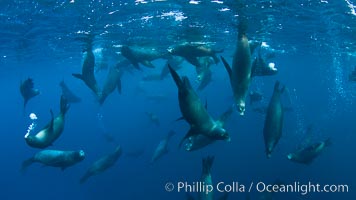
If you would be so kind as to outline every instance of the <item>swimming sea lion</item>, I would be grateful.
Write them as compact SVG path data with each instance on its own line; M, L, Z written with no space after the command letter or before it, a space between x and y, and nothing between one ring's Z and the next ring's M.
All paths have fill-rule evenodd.
M22 96L24 100L24 108L25 108L29 100L34 97L40 94L40 93L39 89L34 89L34 83L32 78L28 78L28 79L22 82L21 81L20 87L20 91Z
M152 157L151 162L152 163L156 161L160 158L167 153L168 153L168 143L170 139L175 133L174 131L170 131L164 139L160 141L160 142L156 148Z
M306 147L298 149L296 152L288 154L287 158L292 161L295 162L308 165L312 163L316 157L317 157L324 151L326 147L330 146L332 140L328 139L327 140L310 145L309 145Z
M279 89L279 85L280 85L279 81L276 81L274 88L273 94L271 98L268 106L263 130L265 146L267 157L270 158L273 150L277 144L282 135L283 125L284 110L281 101L281 95L284 91L284 87L281 88L283 89Z
M91 177L92 176L96 175L105 171L109 168L113 166L121 155L122 154L122 150L120 146L117 146L114 152L101 158L93 163L89 168L82 178L81 177L80 182L81 184L87 181L87 179Z
M168 49L168 52L172 54L172 55L179 56L185 58L188 62L197 67L201 67L198 58L201 57L207 57L205 56L212 57L214 60L216 65L220 61L216 55L218 53L220 53L224 51L222 50L214 50L206 45L201 43L196 43L184 42L184 43L177 45L174 46Z
M275 68L275 63L267 63L263 57L259 54L258 57L255 58L252 64L252 76L267 76L276 75L278 72L277 68Z
M36 134L30 136L28 132L24 137L27 144L32 147L37 148L43 149L53 144L53 143L62 133L64 128L65 120L65 115L69 108L69 105L67 101L62 94L60 101L60 114L55 118L54 118L52 110L51 111L51 116L52 118L50 122L40 131Z
M135 47L131 46L123 45L121 49L121 53L124 57L130 61L133 66L137 69L140 69L139 64L140 63L145 66L151 68L155 68L155 66L150 62L152 61L159 58L163 58L166 57L166 54L162 53L159 52L154 49L150 49L141 47Z
M199 59L200 67L196 67L197 77L198 82L200 83L197 89L199 91L203 90L212 80L212 72L210 68L210 67L213 62L213 60L209 57L202 57L200 58Z
M151 112L145 112L146 114L149 118L150 122L154 123L156 126L160 126L160 121L157 115Z
M236 106L238 111L240 115L244 115L245 109L245 105L246 105L245 101L248 91L252 78L251 73L252 75L251 52L248 39L246 35L246 27L244 22L242 21L239 25L238 38L236 50L233 57L232 69L225 59L222 56L221 58L226 69L229 75L231 85Z
M218 121L213 120L213 119L208 113L205 106L201 102L199 97L193 89L190 84L189 79L185 76L181 79L177 73L169 66L170 71L173 78L177 86L178 90L178 95L179 105L181 112L183 116L182 119L186 120L190 125L190 129L183 139L181 141L179 146L181 146L185 140L192 136L201 134L206 136L214 140L225 140L230 141L229 133L224 129Z
M95 95L99 96L99 90L95 77L94 73L95 61L95 57L92 51L92 48L89 46L86 50L86 52L82 68L82 74L71 74L75 77L82 80L94 93Z
M28 167L34 163L37 162L37 163L41 163L47 166L58 167L62 169L63 170L85 159L85 154L83 150L77 151L71 151L51 150L43 150L39 152L38 152L32 157L27 160L24 161L22 165L22 171L23 171Z
M121 82L120 75L121 77L120 69L115 67L111 67L109 71L104 84L101 92L99 96L99 103L102 105L107 97L117 88L119 94L121 94Z
M216 140L201 134L197 135L195 135L188 138L188 142L186 143L184 147L186 151L194 151L202 148L216 141ZM230 107L227 111L222 114L217 122L220 125L218 126L224 127L226 122L229 118L233 112L233 107Z
M161 79L163 79L170 73L169 70L168 65L170 65L173 69L177 71L178 70L183 67L181 65L184 60L184 58L177 56L171 56L167 59L166 63L162 69L161 74Z

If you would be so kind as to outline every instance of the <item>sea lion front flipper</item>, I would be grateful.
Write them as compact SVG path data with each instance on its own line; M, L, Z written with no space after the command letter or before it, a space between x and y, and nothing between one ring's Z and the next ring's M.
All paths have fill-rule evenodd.
M54 115L52 109L50 109L51 117L51 121L48 128L52 134L53 131L54 121Z
M75 74L73 73L72 75L77 78L83 80L83 78L82 74Z
M226 70L227 70L230 80L231 80L232 74L232 70L230 66L224 58L224 57L221 56L221 60L222 60Z
M195 135L199 134L197 130L193 127L191 127L184 137L182 139L179 144L179 147L181 147L185 140L194 135Z
M227 111L226 111L222 114L217 122L218 122L221 127L225 127L224 126L226 122L233 112L234 109L233 106L230 106Z

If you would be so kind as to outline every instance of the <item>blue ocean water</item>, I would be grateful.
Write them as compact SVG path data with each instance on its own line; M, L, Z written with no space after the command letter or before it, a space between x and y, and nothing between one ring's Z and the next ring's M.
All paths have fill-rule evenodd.
M350 0L338 1L204 1L162 0L158 1L70 0L52 0L18 1L2 0L0 4L0 76L2 96L1 105L2 116L0 122L2 128L0 198L4 200L21 199L51 200L74 199L78 200L105 199L187 199L184 191L178 191L178 182L199 183L202 171L202 159L210 155L215 157L211 172L213 182L238 183L247 189L243 192L230 192L229 199L355 199L355 151L356 83L348 79L356 65L356 2ZM182 115L179 110L177 88L170 75L160 81L143 81L144 76L160 73L166 61L160 58L151 62L157 67L153 69L141 65L141 71L131 67L122 77L122 95L114 91L101 106L96 97L83 82L73 77L71 73L81 73L83 61L83 51L89 34L93 39L93 49L98 67L105 57L110 68L121 59L120 50L122 45L136 45L164 51L169 47L184 41L205 43L216 49L223 49L222 55L231 63L237 40L237 25L240 14L246 16L248 23L247 37L251 40L266 42L266 48L276 56L271 59L279 70L276 76L255 77L250 86L250 91L260 91L263 95L261 105L267 105L272 94L274 84L277 79L288 88L288 95L283 96L293 109L285 113L283 134L270 159L266 158L263 137L264 115L253 111L253 106L248 101L245 116L239 116L235 111L225 125L231 137L231 142L220 141L196 151L188 152L177 146L190 126L184 121L174 121ZM35 163L28 168L25 174L20 173L21 163L41 150L27 145L24 139L27 129L32 122L28 116L31 112L38 116L35 134L51 120L50 108L58 115L61 91L59 84L62 80L83 100L79 103L72 104L67 114L63 134L47 149L70 150L84 150L87 156L83 161L64 170ZM223 64L212 65L212 82L202 91L197 92L203 102L207 101L208 112L216 119L233 103L230 82ZM331 138L332 144L311 165L296 164L287 159L287 154L296 150L306 137L306 131L309 124L313 124L312 143ZM256 186L260 181L271 185L277 181L286 184L347 185L349 191L313 192L303 195L299 192L277 192L268 194L257 191ZM78 182L92 163L113 151L117 145L121 145L123 154L112 168L90 178L84 185ZM41 94L30 100L24 110L22 97L19 90L20 82L31 77ZM169 152L154 163L150 163L155 148L171 129L177 133L169 142ZM178 74L188 76L194 88L198 87L194 66L184 61ZM104 84L108 70L102 69L94 73L100 87ZM151 123L145 112L151 112L159 117L160 126ZM136 158L126 154L141 150L144 154ZM175 186L174 191L166 192L165 185L170 182ZM224 194L214 190L215 200ZM191 192L193 196L198 200L198 192ZM103 49L112 53L102 54ZM246 191L253 184L251 192Z

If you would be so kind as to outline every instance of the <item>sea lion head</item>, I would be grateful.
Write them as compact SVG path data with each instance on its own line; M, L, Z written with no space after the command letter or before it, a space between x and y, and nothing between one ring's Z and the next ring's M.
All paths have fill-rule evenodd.
M82 150L78 151L76 151L74 155L75 160L80 161L84 160L85 156L85 152Z
M42 145L40 141L33 136L26 134L25 137L24 136L26 142L29 146L37 148L41 148Z
M227 131L222 127L218 126L216 126L216 128L215 126L211 132L210 132L209 136L211 139L218 140L222 140L229 141L231 140L229 135Z
M237 106L237 111L238 111L240 115L244 115L245 109L246 109L245 106L245 102L244 101L240 101L236 106Z

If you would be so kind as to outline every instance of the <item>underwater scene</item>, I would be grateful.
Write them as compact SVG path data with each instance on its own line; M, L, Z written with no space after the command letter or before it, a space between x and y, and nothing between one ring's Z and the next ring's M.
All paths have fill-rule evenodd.
M356 0L350 0L88 0L0 0L0 73L2 138L0 148L1 169L0 188L0 200L168 200L351 200L356 199L356 26Z

